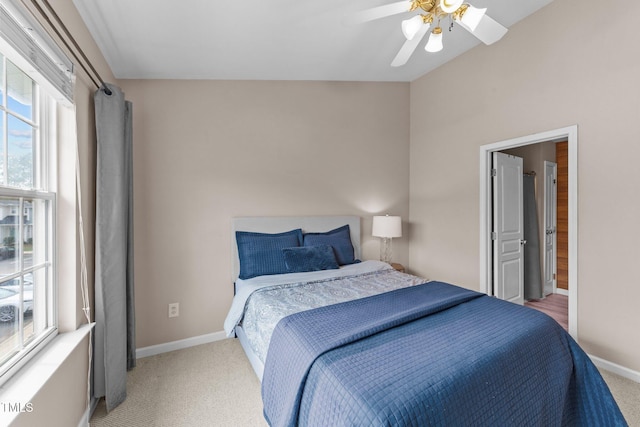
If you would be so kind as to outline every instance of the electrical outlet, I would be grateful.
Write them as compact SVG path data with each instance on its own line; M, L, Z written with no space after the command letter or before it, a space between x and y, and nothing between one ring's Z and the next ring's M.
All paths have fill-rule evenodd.
M168 317L170 318L179 316L179 303L170 303L168 307Z

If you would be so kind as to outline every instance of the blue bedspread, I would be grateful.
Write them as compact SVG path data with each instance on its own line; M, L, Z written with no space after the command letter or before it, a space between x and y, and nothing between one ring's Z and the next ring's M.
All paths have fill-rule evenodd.
M320 426L397 426L542 425L547 426L626 425L621 413L596 368L569 335L553 320L540 312L441 282L431 282L426 284L295 314L281 320L274 331L266 360L262 388L265 418L271 426L315 425Z

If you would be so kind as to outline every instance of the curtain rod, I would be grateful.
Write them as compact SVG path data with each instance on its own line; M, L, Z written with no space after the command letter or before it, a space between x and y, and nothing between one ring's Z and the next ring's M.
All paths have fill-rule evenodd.
M106 86L104 81L84 52L63 22L47 0L41 0L49 12L55 19L57 23L62 29L75 48L75 50L71 48L71 47L51 20L48 15L37 2L37 0L30 0L33 5L47 22L78 63L98 89L102 88L108 96L112 94L110 89ZM78 57L76 51L79 52L84 62ZM85 65L86 62L91 71L91 73ZM25 0L21 0L24 5L25 4Z

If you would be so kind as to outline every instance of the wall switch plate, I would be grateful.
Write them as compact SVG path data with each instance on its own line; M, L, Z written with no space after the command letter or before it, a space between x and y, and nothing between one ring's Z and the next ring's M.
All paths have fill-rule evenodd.
M170 303L168 307L168 317L170 318L179 316L179 303Z

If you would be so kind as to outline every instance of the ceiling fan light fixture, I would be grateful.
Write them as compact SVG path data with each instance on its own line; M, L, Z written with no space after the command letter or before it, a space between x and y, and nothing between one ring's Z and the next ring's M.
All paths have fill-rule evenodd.
M439 0L439 6L442 11L448 14L452 14L462 6L464 0Z
M422 16L417 15L409 19L402 21L401 28L402 26L402 31L407 40L412 40L417 33L420 29L423 24L424 24Z
M485 14L487 9L485 8L480 9L474 7L470 5L465 5L464 9L460 11L458 20L471 31L475 31L475 30Z
M441 51L443 48L442 34L442 30L440 27L436 27L432 32L424 49L428 52L433 53Z
M407 18L401 21L401 30L406 39L391 63L392 67L398 67L406 64L419 45L424 46L425 51L433 53L443 50L443 35L440 23L445 21L450 31L453 31L454 23L461 27L486 45L490 45L501 39L508 30L502 25L486 14L487 8L477 8L466 2L474 0L401 0L387 5L374 7L359 13L359 20L363 22L401 13L408 13ZM425 36L429 33L429 37L425 46L422 42Z

